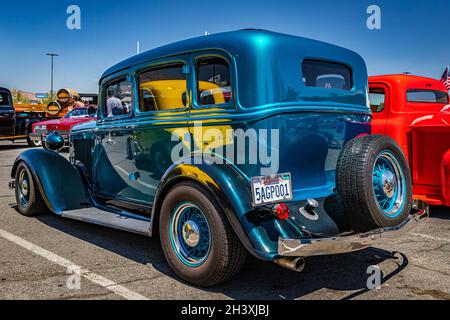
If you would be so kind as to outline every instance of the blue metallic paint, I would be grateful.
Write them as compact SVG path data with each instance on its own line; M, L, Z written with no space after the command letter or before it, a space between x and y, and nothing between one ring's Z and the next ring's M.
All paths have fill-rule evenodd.
M286 103L294 102L306 105L319 105L326 101L332 101L341 105L352 105L368 113L366 92L368 85L366 66L362 58L354 52L331 44L295 36L261 30L241 30L209 35L181 41L157 48L132 57L108 69L101 78L100 83L104 83L105 79L132 66L150 63L163 57L167 59L175 55L186 54L194 52L220 52L231 60L235 67L236 99L238 108L277 108ZM334 61L351 66L354 74L354 86L351 92L337 89L320 89L303 86L301 74L301 61L307 58Z
M132 201L151 208L152 231L156 231L159 212L164 196L174 184L184 179L191 179L205 186L216 198L245 247L258 258L271 261L277 257L277 242L279 237L302 238L307 236L301 229L306 224L298 210L307 198L319 199L319 214L325 218L313 229L315 234L337 235L339 229L329 217L324 205L325 200L333 194L336 162L343 145L357 135L370 133L371 114L367 104L367 73L365 64L359 55L348 50L313 40L263 31L246 30L207 36L180 42L152 50L124 61L106 71L100 82L99 110L104 108L106 83L118 77L127 77L134 87L134 110L130 116L104 120L101 113L98 120L74 126L71 136L71 164L60 156L39 150L32 150L21 155L18 161L26 161L36 175L44 197L54 212L78 206L87 201L85 185L73 164L81 168L92 193L124 201ZM171 135L180 128L189 136L194 136L194 125L201 122L205 128L214 127L249 130L280 129L280 172L292 172L294 199L289 205L294 220L254 220L258 210L253 207L249 181L251 177L260 175L261 165L233 165L235 158L221 165L169 163L154 160L155 154L167 155L172 146ZM197 106L195 95L195 72L190 72L187 82L191 105L185 110L161 113L157 112L139 113L137 104L138 100L136 73L144 68L158 64L181 60L192 66L196 58L205 55L219 55L230 62L233 99L229 104L211 109ZM301 61L305 58L322 59L346 64L352 68L354 87L350 91L305 87L302 82ZM272 141L263 141L266 148L271 146ZM184 133L178 136L183 141ZM74 196L73 190L79 190Z
M17 167L20 162L25 162L31 170L45 201L49 209L56 214L60 215L63 210L71 210L85 208L91 204L87 194L87 190L81 176L80 172L73 166L62 156L54 152L41 149L31 149L21 153L16 160L12 169L11 178L15 177Z

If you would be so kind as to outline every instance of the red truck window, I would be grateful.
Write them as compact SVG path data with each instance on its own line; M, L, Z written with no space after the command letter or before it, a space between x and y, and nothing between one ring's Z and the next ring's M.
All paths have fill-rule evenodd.
M384 90L385 89L377 88L372 88L374 89L370 89L369 96L370 104L372 112L377 113L381 112L384 110L386 101L386 94Z
M407 93L407 98L408 102L432 103L448 104L448 97L447 93L438 91L426 90L409 90Z

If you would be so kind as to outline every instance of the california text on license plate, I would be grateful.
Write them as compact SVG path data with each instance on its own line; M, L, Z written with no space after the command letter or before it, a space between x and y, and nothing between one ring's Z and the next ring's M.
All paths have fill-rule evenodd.
M281 202L287 200L292 200L292 188L291 175L289 172L284 174L279 174L271 176L267 176L253 177L251 180L252 191L253 205L261 205L270 203Z

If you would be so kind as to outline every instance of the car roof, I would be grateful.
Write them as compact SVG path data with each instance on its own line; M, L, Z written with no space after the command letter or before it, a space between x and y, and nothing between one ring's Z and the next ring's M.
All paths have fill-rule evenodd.
M0 92L11 94L11 91L9 89L2 87L0 87Z
M325 48L356 56L360 58L356 53L341 47L319 41L291 35L258 29L243 29L241 30L233 31L207 35L176 42L153 49L131 57L113 66L105 71L100 80L100 82L105 78L115 73L135 65L170 56L202 50L223 50L228 52L232 55L245 55L254 54L263 45L268 46L273 45L273 50L264 52L267 54L281 54L276 49L277 45L283 43L289 43L293 42L297 46L319 50Z

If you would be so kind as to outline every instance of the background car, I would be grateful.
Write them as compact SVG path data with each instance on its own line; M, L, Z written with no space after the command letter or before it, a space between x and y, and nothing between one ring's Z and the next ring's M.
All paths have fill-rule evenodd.
M36 122L41 121L44 116L44 113L41 106L37 105L15 105L13 102L13 97L10 91L6 88L0 88L0 140L7 140L11 141L22 140L26 140L29 146L34 147L40 146L40 141L32 140L28 137L32 129L32 124Z
M54 132L58 132L64 139L66 147L68 146L71 128L77 124L97 119L96 118L96 109L93 107L85 108L87 107L81 107L72 110L62 118L50 120L34 123L32 126L32 132L29 136L30 140L36 143L43 143L45 149L45 140L48 134Z

